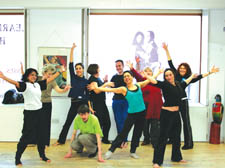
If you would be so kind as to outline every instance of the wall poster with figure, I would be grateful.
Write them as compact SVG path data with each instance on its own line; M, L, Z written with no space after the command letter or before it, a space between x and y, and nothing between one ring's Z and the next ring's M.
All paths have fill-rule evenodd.
M70 48L68 47L39 47L38 50L39 56L38 71L41 76L42 72L43 66L47 65L45 64L50 64L54 65L56 72L60 70L62 68L66 70L55 79L55 80L58 86L63 89L66 85L70 83L69 75L68 72L69 60ZM67 94L68 93L62 94L60 94L54 91L52 92L52 96L66 96Z

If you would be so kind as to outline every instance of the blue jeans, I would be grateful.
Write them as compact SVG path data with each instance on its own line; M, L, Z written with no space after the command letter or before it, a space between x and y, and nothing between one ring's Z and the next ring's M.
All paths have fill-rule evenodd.
M116 123L117 131L118 135L122 130L124 125L124 123L127 117L128 111L128 104L127 100L123 99L119 100L113 100L112 107L114 114L115 121Z

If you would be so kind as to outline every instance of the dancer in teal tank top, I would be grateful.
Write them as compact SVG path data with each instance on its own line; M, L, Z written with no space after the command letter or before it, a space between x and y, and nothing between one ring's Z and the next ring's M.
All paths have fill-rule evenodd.
M141 137L144 124L145 120L145 107L143 98L141 88L144 87L153 80L152 77L148 77L148 79L144 81L133 84L133 76L132 72L126 70L123 74L124 82L126 83L126 87L122 86L122 87L115 88L97 87L99 86L93 84L88 86L90 90L95 90L103 92L113 92L117 94L121 94L125 97L128 102L128 115L124 124L122 131L115 139L112 143L111 146L105 155L105 159L107 159L111 158L112 154L116 149L116 148L120 148L122 143L124 140L128 135L133 125L134 125L134 128L131 142L130 155L133 158L137 159L139 158L137 154L136 153L136 149L139 145L140 137ZM113 86L113 85L112 81L108 86L110 85Z

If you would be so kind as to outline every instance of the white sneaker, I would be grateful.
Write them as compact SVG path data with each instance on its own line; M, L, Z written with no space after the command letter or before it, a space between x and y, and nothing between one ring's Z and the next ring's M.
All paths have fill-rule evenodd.
M139 156L135 153L130 153L130 157L131 157L135 159L139 159Z
M105 159L107 160L111 158L112 154L112 152L111 151L107 151L105 154Z

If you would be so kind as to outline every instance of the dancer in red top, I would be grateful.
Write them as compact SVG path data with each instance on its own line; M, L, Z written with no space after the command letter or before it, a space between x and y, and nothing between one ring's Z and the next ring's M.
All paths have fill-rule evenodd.
M146 114L145 119L146 119L144 128L143 132L144 136L144 140L141 145L145 145L150 144L150 140L151 142L153 147L155 147L157 143L159 135L160 123L159 121L160 117L160 113L163 102L162 100L162 96L160 88L155 87L151 85L146 85L143 89L142 87L143 96L146 107ZM127 63L134 76L138 82L146 80L146 77L143 76L139 73L133 68L133 64L128 61ZM148 67L144 69L146 75L153 76L152 70ZM155 77L156 77L160 74L159 73L154 76ZM136 59L136 60L138 64L138 59ZM151 129L150 127L151 125Z

